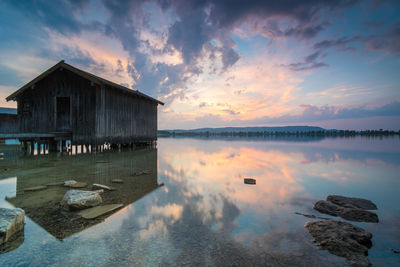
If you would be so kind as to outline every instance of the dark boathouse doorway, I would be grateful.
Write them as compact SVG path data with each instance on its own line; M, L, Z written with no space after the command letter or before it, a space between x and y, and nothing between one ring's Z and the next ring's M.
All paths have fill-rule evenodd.
M70 111L70 97L57 97L56 100L56 130L59 131L67 131L71 130L70 121L71 112Z

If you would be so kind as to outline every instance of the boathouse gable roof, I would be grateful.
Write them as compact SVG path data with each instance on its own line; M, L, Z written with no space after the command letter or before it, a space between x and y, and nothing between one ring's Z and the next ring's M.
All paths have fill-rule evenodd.
M101 85L107 85L109 88L122 91L151 101L164 106L164 103L158 100L136 90L133 90L102 78L93 74L89 73L66 63L62 60L35 78L7 97L6 98L7 101L14 100L15 102L16 97L23 92L58 69L63 68L72 72L96 84Z

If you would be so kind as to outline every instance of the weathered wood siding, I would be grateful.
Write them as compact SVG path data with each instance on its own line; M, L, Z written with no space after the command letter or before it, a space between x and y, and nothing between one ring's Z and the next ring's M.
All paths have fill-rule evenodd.
M66 69L59 69L50 74L22 93L17 97L18 107L18 126L21 133L38 133L71 132L73 144L104 144L104 142L126 144L143 141L152 141L157 139L157 102L121 90L107 85L98 85ZM70 97L70 129L57 127L57 97Z
M100 143L108 142L113 143L131 143L137 141L152 141L157 139L157 103L142 98L137 96L116 90L106 86L97 89L97 94L96 101L97 105L96 112L96 135Z
M0 133L17 133L18 131L18 126L17 115L15 114L0 114Z
M18 103L18 121L20 132L25 133L48 133L57 132L56 125L56 97L70 97L70 101L71 105L70 110L70 122L72 135L74 142L89 144L94 139L95 129L96 86L91 86L91 82L67 70L58 70L36 83L33 88L28 89L19 95L17 99Z

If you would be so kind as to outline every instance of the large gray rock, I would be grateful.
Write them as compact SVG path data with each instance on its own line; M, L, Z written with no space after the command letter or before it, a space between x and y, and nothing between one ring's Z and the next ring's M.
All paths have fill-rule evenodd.
M92 191L74 190L70 190L65 193L65 194L61 202L61 205L65 208L71 210L82 209L96 206L102 203L102 199L99 193L100 192Z
M371 201L366 199L358 198L353 198L336 195L330 195L327 197L327 201L329 201L340 206L347 207L353 207L366 210L377 210L377 206Z
M14 209L0 208L0 245L1 245L9 240L11 236L20 231L23 230L24 226L24 217L25 213L24 210L17 208Z
M372 245L371 240L372 234L358 227L346 222L331 220L322 220L324 221L307 222L305 226L313 237L318 247L326 250L335 255L346 258L348 263L353 266L369 266L371 265L369 261L366 257L368 254L368 250Z
M362 222L370 222L375 223L379 222L378 216L374 213L366 210L361 209L350 204L343 207L335 204L329 201L320 200L315 203L314 208L315 209L322 213L328 214L334 216L339 216L346 220Z

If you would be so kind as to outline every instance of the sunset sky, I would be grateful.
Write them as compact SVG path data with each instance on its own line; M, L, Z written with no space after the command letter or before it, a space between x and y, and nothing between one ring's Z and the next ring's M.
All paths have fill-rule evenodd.
M76 0L64 1L5 1L0 1L0 107L16 107L16 102L7 102L4 98L62 59L72 65L133 89L139 90L166 103L159 108L159 129L237 126L314 125L330 128L357 129L375 129L379 128L400 129L400 1L315 0L293 1L288 0L272 1L211 0L105 1Z

